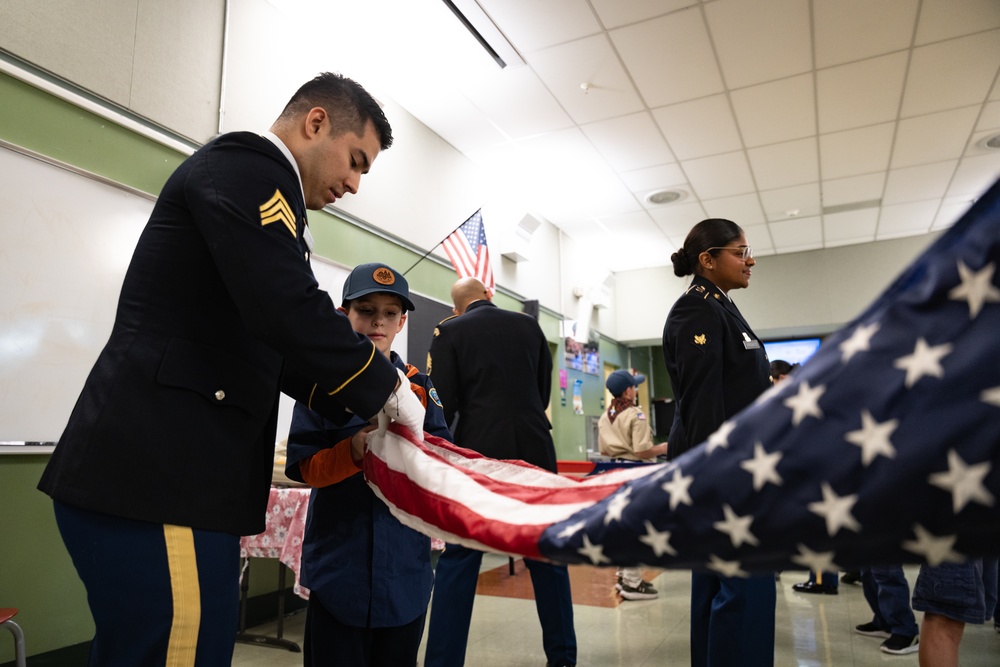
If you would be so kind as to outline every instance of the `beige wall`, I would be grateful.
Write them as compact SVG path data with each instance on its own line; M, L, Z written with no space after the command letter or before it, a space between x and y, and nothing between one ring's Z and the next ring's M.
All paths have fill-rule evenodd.
M851 320L890 285L897 275L939 235L928 235L784 255L759 257L748 289L735 291L730 294L758 336L774 338L789 336L830 333ZM631 343L659 344L666 315L675 300L690 282L691 277L677 278L669 268L617 273L616 308L618 340Z

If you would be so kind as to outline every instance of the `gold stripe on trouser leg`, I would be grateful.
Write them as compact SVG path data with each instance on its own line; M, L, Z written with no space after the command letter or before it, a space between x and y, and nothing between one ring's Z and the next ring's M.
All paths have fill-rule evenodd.
M194 666L201 612L200 605L200 589L192 528L169 525L164 525L164 529L173 605L173 617L166 658L166 667L189 667Z

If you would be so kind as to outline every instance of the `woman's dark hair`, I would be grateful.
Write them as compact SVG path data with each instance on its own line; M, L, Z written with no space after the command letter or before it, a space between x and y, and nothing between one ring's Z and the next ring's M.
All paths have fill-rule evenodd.
M792 364L784 360L778 359L770 362L770 373L772 377L776 379L782 375L788 375L794 368Z
M681 277L695 273L700 273L699 255L707 250L714 256L719 252L718 248L726 246L732 241L740 238L744 232L736 223L726 219L711 218L703 220L695 225L688 234L682 247L676 252L671 255L675 275ZM708 248L717 248L709 251Z
M302 85L291 98L280 115L278 120L291 120L315 107L322 107L329 114L332 131L337 136L349 131L362 136L367 121L372 121L379 139L381 150L386 150L391 146L393 139L390 125L378 103L362 86L353 80L340 74L324 72Z

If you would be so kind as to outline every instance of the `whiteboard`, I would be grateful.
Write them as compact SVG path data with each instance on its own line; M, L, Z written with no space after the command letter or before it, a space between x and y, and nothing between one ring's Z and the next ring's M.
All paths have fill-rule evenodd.
M0 453L36 452L36 448L4 443L54 443L60 436L86 378L110 334L123 278L137 241L154 204L153 198L14 150L0 146L0 230L3 236L0 245ZM338 305L349 269L315 257L311 263L320 285ZM282 394L276 439L287 436L293 401ZM407 326L395 338L393 347L405 359L407 347Z
M137 240L153 207L153 199L5 148L0 148L0 231L0 402L0 441L56 441L61 434L86 377L109 335L124 274Z

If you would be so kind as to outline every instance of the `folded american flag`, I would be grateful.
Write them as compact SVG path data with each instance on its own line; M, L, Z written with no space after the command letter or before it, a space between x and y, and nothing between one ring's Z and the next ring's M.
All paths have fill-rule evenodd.
M580 480L565 478L520 463L495 461L429 438L424 446L395 424L384 439L374 438L364 465L370 484L406 524L443 539L487 550L593 565L636 564L712 570L727 576L798 566L825 572L869 563L947 562L1000 551L1000 298L996 270L1000 254L1000 184L995 185L855 320L827 338L819 351L788 380L770 390L695 449L669 464L646 466Z

